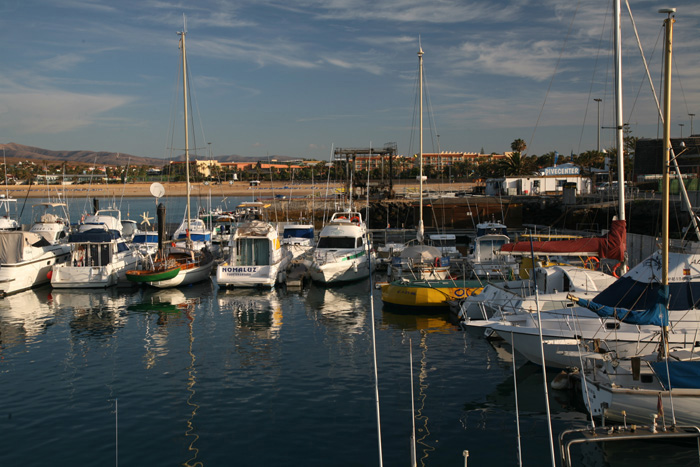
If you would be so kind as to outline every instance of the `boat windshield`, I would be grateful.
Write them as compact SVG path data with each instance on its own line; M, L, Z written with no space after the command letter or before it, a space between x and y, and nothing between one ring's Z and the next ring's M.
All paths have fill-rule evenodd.
M490 226L492 227L484 228L478 228L476 234L477 237L482 236L488 234L500 234L507 235L507 227L500 227Z
M355 237L321 237L318 244L318 248L337 249L344 249L355 248Z
M313 239L314 234L312 229L304 228L285 228L283 232L283 238L302 238Z

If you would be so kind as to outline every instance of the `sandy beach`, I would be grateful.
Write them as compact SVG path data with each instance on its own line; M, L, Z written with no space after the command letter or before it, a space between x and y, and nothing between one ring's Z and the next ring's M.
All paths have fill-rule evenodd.
M151 197L150 189L152 182L144 182L119 185L30 185L11 185L7 187L5 192L9 197L18 199L25 198L48 198L56 198L59 192L63 198L72 199L85 196L103 198L136 197ZM253 196L263 198L273 198L277 196L285 196L289 198L305 197L314 193L318 196L323 196L326 192L330 194L343 187L340 183L292 184L281 182L265 182L257 187L250 187L247 182L237 182L233 184L211 184L195 183L191 185L191 196ZM165 192L165 196L186 196L186 184L182 182L174 183L162 182ZM457 183L453 184L425 184L423 189L440 190L462 190L470 188L472 184L466 183ZM394 186L395 193L400 193L406 190L417 190L417 183L408 183L404 182Z

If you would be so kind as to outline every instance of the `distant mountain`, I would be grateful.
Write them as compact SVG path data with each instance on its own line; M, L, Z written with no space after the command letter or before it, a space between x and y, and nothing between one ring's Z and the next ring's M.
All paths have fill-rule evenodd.
M77 164L94 165L100 166L105 165L111 166L128 164L137 165L161 166L165 163L162 159L150 158L135 156L127 154L101 151L77 150L79 151L55 151L12 143L7 144L0 144L0 149L4 149L4 154L8 161L16 160L21 161L27 160L36 161L47 161L57 163L63 161L73 162Z
M129 164L134 165L144 165L160 167L168 163L168 160L130 155L130 154L101 151L78 150L70 151L55 151L12 143L0 144L0 149L4 150L4 154L8 162L30 160L55 162L66 161L80 164L101 166L106 165L113 166ZM269 157L246 157L238 155L221 155L213 158L221 162L232 162L267 161ZM298 159L287 156L269 156L270 160L284 161ZM176 161L184 161L185 154L172 158ZM201 160L205 158L200 155L194 156L190 155L191 159L195 158Z
M284 156L278 155L254 157L237 155L224 155L214 156L211 158L221 162L249 162L253 161L255 162L260 161L264 163L268 161L281 161L300 160L299 157ZM184 155L181 155L173 158L173 160L178 161L184 161L185 157ZM190 154L191 159L195 158L201 160L207 159L200 155L194 156Z

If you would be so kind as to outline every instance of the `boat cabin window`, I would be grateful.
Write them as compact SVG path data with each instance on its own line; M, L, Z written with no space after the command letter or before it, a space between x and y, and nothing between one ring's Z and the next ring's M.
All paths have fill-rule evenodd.
M479 245L481 249L485 249L500 250L500 248L507 242L503 239L494 240L490 240L486 239L488 240L483 240L479 241Z
M73 266L83 267L84 266L102 266L111 263L111 244L89 244L87 245L80 245L73 253Z
M314 233L312 229L306 228L297 228L299 229L291 228L285 228L283 232L283 238L300 238L313 239Z
M449 247L456 247L456 238L442 238L434 239L436 238L431 238L431 244L436 247L442 248Z
M237 265L241 266L270 265L270 252L268 240L263 238L241 238L237 240Z
M355 248L355 237L321 237L318 244L318 248L337 249L348 249Z

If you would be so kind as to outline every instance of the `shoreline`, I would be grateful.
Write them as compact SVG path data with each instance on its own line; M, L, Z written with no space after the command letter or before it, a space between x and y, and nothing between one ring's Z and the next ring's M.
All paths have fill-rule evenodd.
M151 197L150 188L152 182L142 182L120 185L30 185L9 185L4 190L0 189L0 194L16 199L31 198L57 198L59 193L62 199L71 199L84 196L108 198L121 197ZM276 181L271 184L267 182L257 187L251 187L245 182L238 182L233 184L207 185L200 183L191 184L191 196L235 196L239 197L252 196L263 198L272 198L277 195L284 196L288 198L309 197L313 194L319 195L332 194L338 189L342 189L344 185L340 183L325 184L297 183L292 184ZM186 182L160 182L165 189L165 196L186 197ZM424 184L424 189L451 191L467 190L475 184L469 183L459 183L445 184L436 183L432 184ZM406 190L417 191L418 183L412 181L407 183L395 184L394 191L398 194Z

